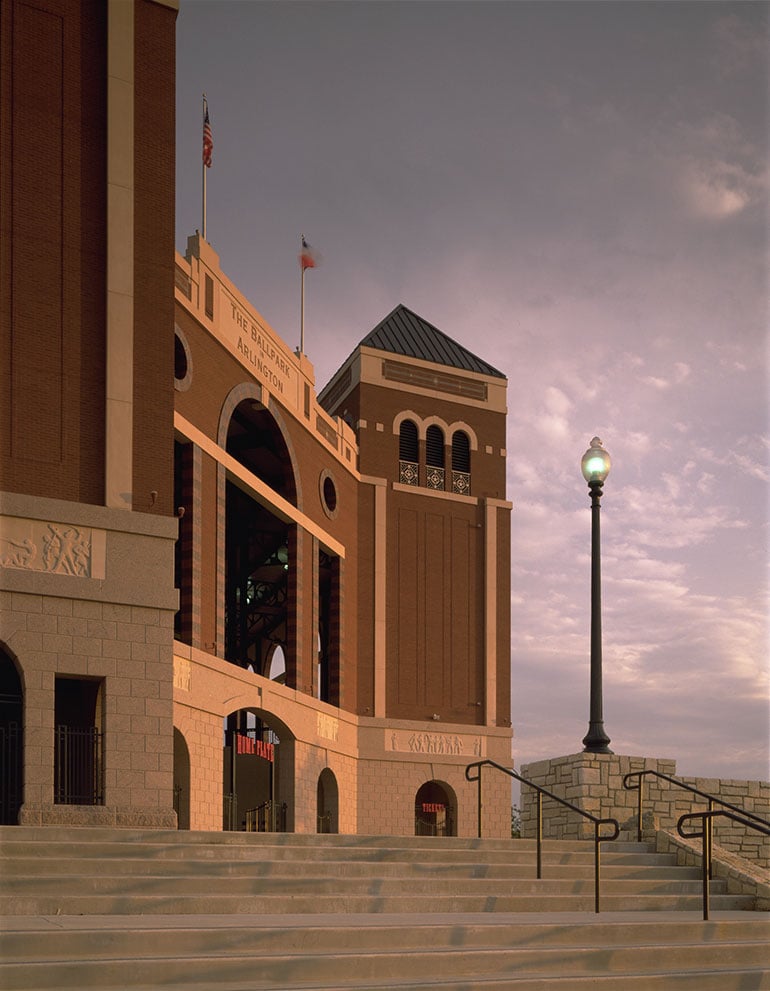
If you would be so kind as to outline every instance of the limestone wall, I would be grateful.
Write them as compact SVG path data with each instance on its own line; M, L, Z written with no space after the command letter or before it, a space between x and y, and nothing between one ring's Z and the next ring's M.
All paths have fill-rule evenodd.
M677 778L675 761L666 759L580 753L525 765L520 769L523 776L595 816L616 818L624 832L630 836L636 836L639 796L637 790L624 790L623 779L626 774L637 771L654 771ZM649 774L643 782L643 829L646 834L657 828L675 831L679 817L685 813L706 810L707 801ZM704 778L680 777L683 782L770 821L770 782ZM764 867L770 866L770 838L719 817L715 822L715 843ZM593 824L546 797L543 806L543 836L549 838L593 838ZM536 836L536 793L522 785L521 811L522 837Z

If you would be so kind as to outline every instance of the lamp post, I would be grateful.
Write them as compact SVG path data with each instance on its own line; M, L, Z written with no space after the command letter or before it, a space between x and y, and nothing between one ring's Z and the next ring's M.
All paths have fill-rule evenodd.
M581 470L589 488L591 500L592 522L591 557L591 631L590 664L590 712L588 734L583 738L584 752L612 754L608 746L610 739L605 732L603 722L602 679L601 585L600 544L600 502L603 484L609 472L611 461L599 437L594 437L589 448L583 456L581 462Z

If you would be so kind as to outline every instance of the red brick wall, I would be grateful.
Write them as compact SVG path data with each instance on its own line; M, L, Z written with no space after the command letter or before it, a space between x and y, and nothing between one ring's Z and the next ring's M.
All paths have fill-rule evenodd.
M0 198L0 487L13 491L94 503L103 502L106 149L106 5L98 0L8 1L0 7L2 56L0 141L1 181Z
M173 510L174 299L175 123L175 11L149 0L137 0L135 14L135 134L134 153L135 179L134 258L135 280L134 319L134 384L133 509L170 515ZM159 494L152 506L149 495L153 490Z

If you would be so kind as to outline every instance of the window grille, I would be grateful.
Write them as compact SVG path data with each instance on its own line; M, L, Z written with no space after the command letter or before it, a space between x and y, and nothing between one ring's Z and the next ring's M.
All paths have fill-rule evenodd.
M55 804L96 805L103 805L103 734L95 727L76 727L60 724L56 729Z
M426 485L429 489L440 490L445 489L444 448L444 436L442 430L434 425L430 425L426 432Z
M399 480L401 484L417 486L419 482L418 470L419 448L417 425L412 420L404 420L401 425L399 439Z
M452 438L452 489L454 493L466 495L470 494L470 446L469 439L466 433L462 431L456 431Z

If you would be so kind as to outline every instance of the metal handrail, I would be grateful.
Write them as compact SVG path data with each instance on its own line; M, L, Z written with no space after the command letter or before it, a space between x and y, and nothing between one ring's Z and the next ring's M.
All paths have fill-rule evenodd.
M741 815L722 809L703 811L683 814L679 819L677 825L677 831L681 837L690 839L703 838L702 868L703 916L704 922L709 920L709 884L712 874L712 843L713 819L717 817L724 817L739 823L745 827L757 831L766 835L770 835L770 824L762 820L756 821L759 817ZM696 832L685 832L682 824L695 819L701 819L701 830Z
M643 802L642 778L649 775L654 776L708 800L708 810L713 812L713 805L716 803L729 810L770 828L770 823L761 817L742 808L725 801L716 796L698 789L680 780L655 770L644 770L627 773L623 779L623 786L625 790L632 790L637 789L639 793L638 806L637 839L641 842L642 834ZM629 783L632 778L639 779L636 784Z
M492 767L514 778L524 785L535 789L537 796L537 879L542 879L542 799L545 795L594 823L594 896L595 912L600 913L600 843L616 840L620 832L619 824L615 818L599 818L523 777L511 769L487 759L469 764L464 771L467 781L477 781L478 835L481 839L482 802L481 771L484 766ZM600 832L602 825L613 825L613 835L602 836ZM470 773L474 768L479 771L474 778Z

